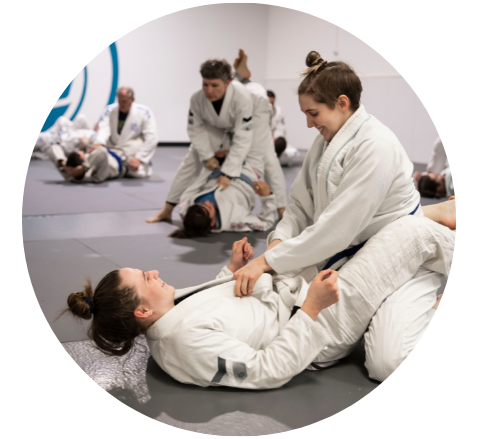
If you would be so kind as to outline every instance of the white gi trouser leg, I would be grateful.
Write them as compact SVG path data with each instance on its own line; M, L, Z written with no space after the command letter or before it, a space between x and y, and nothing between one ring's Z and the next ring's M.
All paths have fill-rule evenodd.
M273 143L268 145L264 152L264 180L270 187L275 196L276 202L277 209L288 206L287 199L285 179L280 163L275 151Z
M437 139L434 145L431 157L427 166L426 171L433 173L439 173L449 166L446 154L444 148L443 144L440 139Z
M428 326L435 312L433 307L437 300L436 293L441 284L443 275L420 268L414 278L396 291L384 301L373 317L365 336L365 344L366 358L365 365L369 373L370 378L380 381L385 380L407 357L416 345Z
M245 87L252 93L254 102L253 123L253 135L251 147L247 160L250 165L257 171L260 176L263 176L265 181L270 187L275 196L277 208L287 207L287 200L285 178L278 158L276 154L270 126L270 121L272 108L269 102L265 89L259 84L252 82L246 82Z
M420 267L447 276L450 270L453 253L455 233L425 217L406 216L394 221L368 240L365 246L349 261L340 269L338 281L340 301L320 312L317 320L330 335L333 343L320 353L313 362L325 363L343 358L350 353L359 342L379 309L387 298L401 288L403 295L408 294L408 288L412 288L410 295L414 296L419 281L421 289L426 279L412 281ZM425 277L430 283L428 290L430 294L427 299L429 305L433 300L433 294L439 286L438 276ZM433 303L427 309L432 309ZM389 324L394 325L393 319ZM369 346L374 345L369 341Z
M130 140L123 144L119 145L113 145L110 139L108 139L107 144L107 148L113 150L117 155L123 159L123 164L126 168L126 172L125 176L135 178L145 178L151 176L153 171L151 164L141 163L137 170L133 171L129 168L128 159L134 157L136 153L140 150L144 142L141 138L139 138Z
M194 145L191 145L186 156L178 169L174 178L169 192L166 201L173 204L178 204L182 193L196 180L203 168L203 164L200 160L198 152L195 150Z

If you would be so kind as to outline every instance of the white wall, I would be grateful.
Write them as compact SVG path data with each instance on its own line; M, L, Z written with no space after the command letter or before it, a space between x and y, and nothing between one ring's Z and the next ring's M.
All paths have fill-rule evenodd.
M427 163L434 140L439 136L428 114L416 95L406 82L388 62L370 47L346 31L328 22L307 14L284 8L270 7L268 16L266 86L277 94L277 104L282 107L286 120L289 140L292 145L306 149L312 144L317 132L313 129L307 129L304 115L300 112L297 100L297 88L300 82L297 73L306 68L305 59L310 50L316 50L328 61L341 60L350 64L361 78L363 86L362 102L368 111L392 129L399 138L412 161L420 163Z
M188 141L186 129L189 100L193 92L201 88L200 64L209 58L225 58L232 64L239 48L243 48L250 57L250 66L256 81L263 83L265 79L267 24L268 6L252 4L220 4L189 9L154 20L134 30L116 41L119 65L119 85L129 85L135 90L136 102L149 106L156 118L158 127L158 141ZM108 47L88 64L88 82L87 95L80 111L86 114L91 123L95 123L107 102L111 83L111 58ZM83 70L73 82L71 95L62 102L73 101L72 107L66 115L71 115L79 96L83 82Z

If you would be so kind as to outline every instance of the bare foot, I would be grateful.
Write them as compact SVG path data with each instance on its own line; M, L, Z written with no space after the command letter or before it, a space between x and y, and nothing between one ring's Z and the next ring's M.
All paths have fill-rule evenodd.
M235 60L233 64L234 69L237 70L239 64L242 59L241 51L243 53L244 53L241 48L239 51L239 54L237 58L235 58Z
M242 78L247 79L251 77L251 73L249 69L248 70L247 61L248 57L242 49L240 49L239 52L239 56L235 59L234 66L234 67L236 71Z
M449 200L440 204L440 212L439 210L440 218L439 223L443 225L448 227L453 230L456 230L456 215L455 196L449 198Z
M285 207L281 207L283 208L278 208L277 210L279 218L280 221L283 217L283 216L285 209Z
M432 308L436 310L437 310L438 307L442 298L443 294L440 294L437 298L437 300L435 304Z
M146 219L146 223L165 222L172 223L172 214L173 208L170 204L166 204L163 208L154 215Z

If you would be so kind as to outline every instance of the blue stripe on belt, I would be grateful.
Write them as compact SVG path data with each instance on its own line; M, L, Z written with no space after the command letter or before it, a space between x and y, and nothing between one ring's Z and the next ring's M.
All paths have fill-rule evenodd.
M123 166L121 158L114 152L110 149L107 149L108 152L115 158L118 163L119 167L119 171L121 174L123 167Z
M350 257L354 255L364 246L367 241L363 242L340 252L331 257L322 270L328 269L337 262L346 257ZM291 313L291 319L300 307L294 306ZM414 215L417 211L420 205L419 202L415 209L408 215Z
M253 180L247 176L241 173L239 177L235 177L233 178L238 178L246 183L253 188ZM221 176L221 172L219 168L217 168L209 175L208 180L215 179L219 178Z

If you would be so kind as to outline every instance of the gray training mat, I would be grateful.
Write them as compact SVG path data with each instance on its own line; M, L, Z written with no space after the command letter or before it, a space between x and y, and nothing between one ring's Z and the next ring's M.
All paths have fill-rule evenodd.
M153 175L147 179L140 179L126 178L108 181L98 184L91 183L85 184L78 184L64 181L50 160L43 161L31 160L25 184L23 207L23 216L101 212L130 211L159 208L164 201L175 172L182 160L182 151L169 154L156 154L153 158ZM179 148L163 148L175 150Z

